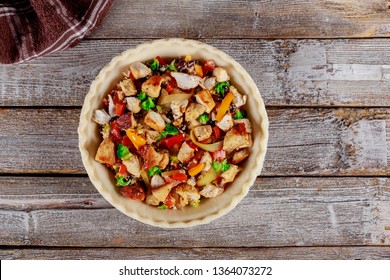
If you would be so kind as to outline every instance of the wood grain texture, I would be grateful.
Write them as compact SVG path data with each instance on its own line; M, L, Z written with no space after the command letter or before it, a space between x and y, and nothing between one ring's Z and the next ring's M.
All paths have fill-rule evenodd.
M204 41L226 52L239 62L254 79L267 105L271 106L314 106L318 107L329 106L390 106L389 90L390 86L390 41L385 39L365 40L281 40L268 41L260 40L221 40L209 39ZM77 47L26 63L13 66L0 66L0 106L81 106L91 83L102 67L110 61L112 57L125 50L143 42L143 40L105 40L101 41L89 40L80 43Z
M198 259L207 260L218 259L222 260L235 259L245 260L249 259L254 260L294 259L305 260L348 260L355 259L379 260L390 259L390 247L374 247L364 246L343 247L293 247L271 248L183 248L179 249L157 248L72 248L22 248L5 248L0 251L0 258L3 260L12 260L16 259L21 260L39 259L48 260L92 260L124 260L128 259L133 260L157 260Z
M368 1L354 0L298 0L293 2L280 0L272 1L248 1L240 0L228 1L214 0L210 1L192 0L186 0L178 2L173 0L155 1L117 0L112 6L103 25L92 34L91 38L154 38L158 37L215 38L292 38L379 37L388 37L390 32L389 18L390 12L384 0L372 0Z
M270 122L268 150L262 175L277 176L311 175L316 176L321 175L390 175L390 109L300 109L268 109ZM80 109L1 109L0 114L0 157L8 160L0 161L0 173L44 173L85 174L78 148L78 138L77 131Z
M232 247L337 246L390 245L390 178L302 178L298 177L282 178L258 178L248 194L233 211L209 224L187 229L159 229L143 224L124 215L115 209L103 203L87 178L72 178L68 180L61 178L47 180L43 177L24 178L24 187L15 188L16 183L12 177L1 177L0 204L0 215L5 223L0 223L0 244L5 245L92 247L195 247ZM87 199L95 209L90 209L83 204ZM74 191L77 185L81 186L79 192ZM21 207L15 207L18 202Z

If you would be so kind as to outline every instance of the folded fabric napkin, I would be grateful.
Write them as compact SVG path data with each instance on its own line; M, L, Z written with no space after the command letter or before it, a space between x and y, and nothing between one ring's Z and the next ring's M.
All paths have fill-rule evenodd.
M7 64L26 61L76 45L86 34L101 22L113 0L16 0L10 1L0 0L0 63Z

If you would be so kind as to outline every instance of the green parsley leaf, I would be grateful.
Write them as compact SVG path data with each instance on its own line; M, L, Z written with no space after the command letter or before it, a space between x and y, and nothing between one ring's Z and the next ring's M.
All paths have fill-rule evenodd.
M224 161L220 162L214 161L212 164L213 169L217 172L223 172L227 171L230 167L230 164L228 164L226 158Z
M227 93L228 90L230 86L229 82L225 81L223 82L219 82L221 83L216 84L215 89L216 93L221 95L223 98L226 92Z
M199 122L203 124L207 124L207 123L209 120L209 115L205 113L201 115L200 114L199 121Z
M139 100L143 101L146 100L147 96L145 92L140 92L137 96Z
M179 131L178 130L174 125L170 124L166 124L165 128L164 129L161 133L156 139L158 141L164 138L165 136L170 135L178 135Z
M153 62L150 66L150 69L154 71L160 70L159 69L159 63L158 59L154 58Z
M119 144L117 148L117 149L116 153L118 158L126 160L130 159L132 155L130 152L128 147L121 144Z
M176 69L174 62L175 64L175 60L174 60L169 64L168 69L172 71L178 72L177 67Z
M149 177L151 177L155 175L156 174L161 174L162 172L162 170L157 166L153 166L155 167L150 168L148 172Z
M160 205L162 206L158 206L157 208L162 209L164 209L162 210L169 208L165 205Z
M123 176L120 176L117 180L117 181L116 185L119 186L125 186L129 185L131 181L130 180L128 181L127 182Z
M240 119L244 118L242 112L240 110L236 110L236 112L234 116L235 119Z
M156 106L152 98L150 97L149 96L146 100L141 103L141 108L145 110L149 110L155 108Z

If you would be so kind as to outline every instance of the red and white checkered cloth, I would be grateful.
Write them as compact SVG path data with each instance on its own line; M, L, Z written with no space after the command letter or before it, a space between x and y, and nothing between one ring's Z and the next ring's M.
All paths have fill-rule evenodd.
M27 61L48 54L76 45L86 34L101 22L113 0L16 0L10 1L4 0L0 0L0 63L8 64Z

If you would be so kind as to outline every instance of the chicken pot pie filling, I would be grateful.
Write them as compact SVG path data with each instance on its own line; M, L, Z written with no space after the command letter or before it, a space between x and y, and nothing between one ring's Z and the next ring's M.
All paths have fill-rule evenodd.
M103 139L97 150L95 160L104 164L114 172L118 189L123 197L142 201L149 205L164 209L181 209L188 205L195 207L199 206L202 198L211 198L222 194L239 173L243 162L249 155L252 143L252 126L243 107L247 100L246 95L242 94L231 84L229 75L225 69L217 66L213 60L199 61L187 56L169 61L157 56L153 61L132 63L124 73L117 86L102 99L103 108L94 112L93 120L100 125L100 132Z

